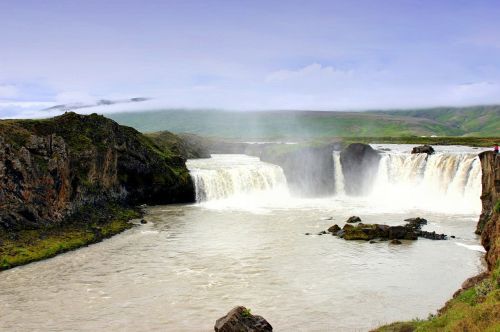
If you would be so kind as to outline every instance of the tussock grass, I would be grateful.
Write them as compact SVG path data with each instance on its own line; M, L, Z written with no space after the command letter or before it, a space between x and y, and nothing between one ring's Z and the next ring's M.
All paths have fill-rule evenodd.
M446 304L439 314L434 316L431 315L428 320L415 320L407 322L398 322L383 326L373 331L384 332L442 331L448 331L453 332L457 331L480 332L496 332L500 331L500 261L498 261L496 267L488 278L467 289L462 291Z

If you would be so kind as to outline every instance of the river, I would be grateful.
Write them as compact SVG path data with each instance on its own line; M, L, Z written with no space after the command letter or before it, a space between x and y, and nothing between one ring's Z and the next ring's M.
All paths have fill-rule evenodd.
M480 171L474 163L476 150L450 147L425 161L407 154L404 146L385 145L378 148L390 149L382 159L376 186L386 185L384 192L377 188L361 197L350 197L339 192L336 196L321 198L302 198L291 196L286 189L286 179L278 166L263 163L256 158L241 155L215 156L211 159L189 161L189 167L197 186L198 204L149 207L147 211L147 222L103 242L39 262L0 273L0 331L212 331L215 320L237 305L243 305L266 318L277 331L364 331L386 322L416 318L425 318L444 304L468 277L475 275L483 269L482 248L474 231L480 209ZM394 245L384 242L345 241L333 236L316 234L335 223L342 225L350 215L359 215L365 223L402 224L405 218L420 216L430 221L423 229L456 236L448 241L416 240ZM437 188L426 178L426 172L435 172L449 175ZM400 173L399 177L385 175L397 164L417 171ZM415 189L411 203L402 203L411 188ZM435 162L431 158L456 159L446 162ZM433 200L425 198L425 189ZM340 176L338 168L332 176Z

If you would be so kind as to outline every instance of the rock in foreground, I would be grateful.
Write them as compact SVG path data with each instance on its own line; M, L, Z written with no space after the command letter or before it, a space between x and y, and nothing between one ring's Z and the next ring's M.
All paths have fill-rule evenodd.
M217 332L268 332L273 330L272 326L262 317L257 315L251 315L250 310L242 306L237 306L230 311L227 315L218 319L215 324L214 329Z

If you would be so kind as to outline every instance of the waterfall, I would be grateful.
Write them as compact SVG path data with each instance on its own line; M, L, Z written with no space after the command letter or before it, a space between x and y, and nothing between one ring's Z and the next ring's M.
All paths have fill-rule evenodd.
M404 207L409 207L443 211L457 211L474 213L480 211L481 179L481 165L476 153L437 153L433 155L418 154L384 153L381 158L372 190L369 196L375 203L385 205L400 205Z
M251 195L278 194L287 193L287 184L285 176L281 167L260 161L260 158L234 154L230 155L214 154L210 159L196 159L188 160L186 164L189 170L195 186L197 202L211 201L234 197L242 196L247 197Z
M345 195L344 178L341 164L340 159L340 152L338 151L334 151L333 154L334 165L334 169L335 191L336 195Z

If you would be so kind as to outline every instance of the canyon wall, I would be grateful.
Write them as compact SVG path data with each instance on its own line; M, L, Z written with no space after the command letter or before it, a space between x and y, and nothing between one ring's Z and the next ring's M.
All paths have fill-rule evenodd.
M482 244L486 250L486 260L490 270L494 268L500 257L500 154L490 151L479 154L482 168L482 193L481 197L482 205L482 212L477 227L477 233L481 235Z
M194 188L183 157L168 148L166 144L160 145L132 128L119 125L115 122L104 117L94 114L86 116L73 113L68 113L54 118L42 120L0 120L0 230L13 231L55 226L62 223L70 216L84 209L97 211L110 202L115 202L125 205L194 202Z

